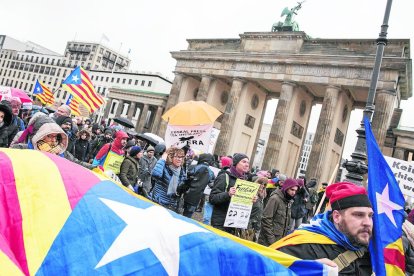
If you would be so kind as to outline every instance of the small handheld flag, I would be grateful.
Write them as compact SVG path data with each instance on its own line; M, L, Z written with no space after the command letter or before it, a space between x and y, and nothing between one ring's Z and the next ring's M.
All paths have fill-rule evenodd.
M53 105L54 101L54 97L52 92L51 91L45 84L38 80L37 79L34 89L33 94L45 105Z
M385 160L373 135L368 118L364 118L366 137L368 164L368 195L373 207L374 212L373 223L373 238L370 244L371 259L373 270L377 276L394 275L404 275L405 267L405 261L404 252L402 246L402 226L404 219L404 205L405 201L402 193L392 171Z
M71 113L76 116L80 116L81 114L79 108L79 102L70 94L67 101L66 100L66 105L71 109Z
M104 104L104 100L101 95L96 92L90 79L86 72L82 67L78 66L71 73L62 84L63 89L64 89L71 93L74 97L76 99L86 107L90 113L92 113L99 108Z

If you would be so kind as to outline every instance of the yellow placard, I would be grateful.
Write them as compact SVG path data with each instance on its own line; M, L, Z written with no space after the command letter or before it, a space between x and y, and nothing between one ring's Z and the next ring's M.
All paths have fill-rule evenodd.
M124 159L124 157L123 155L119 155L111 151L109 151L106 158L104 163L103 166L105 170L105 171L110 170L116 174L119 174L121 165Z

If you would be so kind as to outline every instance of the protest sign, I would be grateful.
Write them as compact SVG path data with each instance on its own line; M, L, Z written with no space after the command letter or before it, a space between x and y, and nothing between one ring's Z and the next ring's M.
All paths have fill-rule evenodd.
M165 139L166 147L176 147L181 148L187 145L191 147L194 151L199 151L200 153L204 153L208 152L210 140L211 135L212 125L186 126L182 126L168 125L166 130Z
M401 190L403 194L407 196L414 197L414 164L410 163L410 162L390 157L386 156L384 156L388 164L393 172L396 179L399 184Z
M3 99L8 99L12 97L11 90L11 88L9 87L4 86L0 86L0 97L3 101Z
M256 195L259 188L259 184L239 179L238 178L235 185L236 189L236 193L231 199L229 207L227 213L224 225L226 227L230 227L246 229L247 228L253 203L253 197Z

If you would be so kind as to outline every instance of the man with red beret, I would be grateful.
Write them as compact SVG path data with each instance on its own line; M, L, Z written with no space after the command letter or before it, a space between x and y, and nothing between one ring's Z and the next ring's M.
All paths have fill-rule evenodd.
M261 222L261 230L258 242L263 245L268 246L274 243L286 235L290 229L291 215L291 206L294 198L300 186L296 179L288 178L284 181L282 188L274 191L270 197L264 209Z
M372 275L372 268L368 250L368 245L372 235L373 223L372 219L373 211L365 189L352 183L342 182L330 185L326 190L326 194L329 199L332 210L316 216L311 220L310 224L306 224L270 247L274 248L298 258L312 260L318 260L323 259L322 261L329 265L338 266L339 275Z

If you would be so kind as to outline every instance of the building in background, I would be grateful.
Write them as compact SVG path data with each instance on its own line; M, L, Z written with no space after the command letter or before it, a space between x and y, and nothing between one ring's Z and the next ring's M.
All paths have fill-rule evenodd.
M314 138L314 133L307 133L305 139L302 149L302 152L301 157L299 161L299 166L296 177L303 176L305 176L308 163L310 154L311 153L312 145Z

